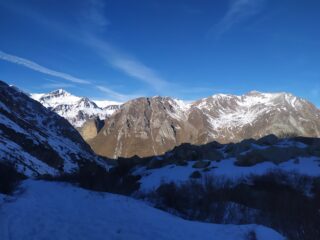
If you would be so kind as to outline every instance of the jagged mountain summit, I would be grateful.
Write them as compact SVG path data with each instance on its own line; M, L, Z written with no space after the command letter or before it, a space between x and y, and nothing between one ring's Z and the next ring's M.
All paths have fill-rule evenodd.
M314 137L320 137L320 110L309 102L288 93L262 93L254 91L241 96L222 94L215 95L187 104L181 101L166 97L139 98L124 103L119 110L106 119L103 127L96 136L87 141L98 154L114 158L137 155L141 157L159 155L183 143L188 143L200 145L213 141L224 143L235 142L250 138L259 138L271 134L280 135L296 135Z
M104 126L95 138L88 140L92 148L100 154L113 157L122 156L128 157L134 155L144 156L157 155L166 151L179 144L189 137L195 130L188 122L188 107L179 101L166 97L155 97L151 98L139 98L129 101L122 105L120 109L108 118L105 122Z
M262 93L253 91L241 96L220 94L197 101L192 105L192 109L199 109L203 113L205 121L208 125L208 138L214 139L223 143L238 141L249 138L258 138L270 134L282 135L283 134L291 134L314 137L320 136L320 110L316 108L313 104L301 98L299 98L289 93Z
M118 109L121 103L109 101L93 101L86 97L81 97L75 96L66 91L62 89L59 89L46 94L31 94L30 96L34 99L38 101L44 106L57 113L61 116L67 119L74 127L79 128L89 119L99 118L103 120L108 116Z
M69 173L77 170L79 166L88 162L94 162L107 167L105 160L95 155L88 144L82 139L80 135L72 126L69 122L55 113L44 107L38 102L32 99L27 95L13 87L11 87L5 83L0 81L0 161L5 161L15 166L17 170L27 176L35 176L45 174L55 175L61 173Z

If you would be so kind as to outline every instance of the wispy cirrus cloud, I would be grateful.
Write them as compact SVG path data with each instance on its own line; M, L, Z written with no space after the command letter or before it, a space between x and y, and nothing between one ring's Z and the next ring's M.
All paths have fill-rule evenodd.
M105 93L109 96L118 101L126 101L133 98L139 97L139 95L127 95L121 94L112 90L112 89L105 87L106 86L97 85L96 88L101 91Z
M155 89L159 91L163 91L164 87L168 85L168 82L161 78L155 71L138 61L132 59L126 58L120 58L116 56L111 60L111 64L117 68L121 70L130 76L131 76L140 80L150 85Z
M30 60L20 57L6 53L2 51L0 51L0 59L9 62L19 65L20 65L38 72L63 79L74 83L86 84L90 84L90 81L76 77L73 76L69 74L57 71L50 69Z
M113 67L119 70L127 75L147 84L160 93L164 91L165 87L166 87L170 84L161 77L152 69L133 57L128 56L128 55L110 44L106 41L104 41L91 34L87 34L86 43L90 45L105 61Z
M91 81L76 77L66 73L53 70L43 66L30 60L13 55L0 51L0 59L9 62L19 65L23 66L32 70L51 76L63 79L72 83L89 85L105 93L110 97L115 100L124 101L134 96L124 95L106 87L101 86L97 86L93 83ZM61 88L74 87L75 85L69 83L65 83L57 82L50 80L47 81L51 82L42 85L43 88Z
M154 70L135 58L130 56L117 48L111 44L106 40L102 40L95 31L91 30L96 28L94 28L86 28L83 33L85 37L83 39L85 44L90 45L92 49L113 67L119 70L125 74L142 82L147 84L157 91L159 92L163 91L166 86L168 86L168 82L164 79ZM104 13L105 5L103 1L99 0L91 0L90 6L86 14L87 18L87 25L95 25L98 27L106 29L110 22L106 17Z
M228 31L233 27L239 23L257 14L262 10L266 0L231 0L230 3L229 7L227 11L220 21L216 24L209 31L209 35L213 35L217 38L221 37L222 35Z
M125 53L120 49L111 43L106 39L99 36L101 32L106 30L111 23L105 15L105 2L100 0L89 0L86 8L84 8L79 21L80 25L76 28L70 26L44 16L39 12L29 9L27 5L23 5L23 8L16 6L15 7L7 6L10 10L15 11L20 14L25 15L33 19L39 23L53 30L57 33L74 41L89 47L110 66L120 71L126 75L143 83L150 87L158 93L163 93L170 84L169 82L162 77L152 68L136 58L127 53ZM20 64L33 70L54 76L63 78L70 81L75 80L86 81L88 80L81 79L49 69L31 61L24 59L26 64ZM14 62L13 60L1 59Z

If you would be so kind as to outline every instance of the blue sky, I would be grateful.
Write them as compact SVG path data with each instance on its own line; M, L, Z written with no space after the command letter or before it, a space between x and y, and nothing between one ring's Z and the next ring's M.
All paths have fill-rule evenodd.
M29 92L46 92L59 88L63 88L77 95L86 96L97 99L105 99L122 101L139 96L166 95L188 100L196 99L219 93L243 94L252 90L267 92L286 91L307 99L320 106L320 2L315 0L183 0L81 0L77 1L69 0L62 1L44 0L1 0L0 5L0 79L17 86Z

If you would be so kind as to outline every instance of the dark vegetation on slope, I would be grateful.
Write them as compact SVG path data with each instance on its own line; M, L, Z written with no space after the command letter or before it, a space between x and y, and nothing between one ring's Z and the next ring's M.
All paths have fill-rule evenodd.
M25 178L22 174L18 173L14 166L7 162L1 162L0 160L0 193L10 195L14 193L14 192L17 188L18 187L21 180L25 179Z
M272 162L276 164L300 157L316 156L320 157L320 139L318 138L298 137L286 138L279 138L274 135L268 135L257 140L253 139L247 139L237 143L221 144L216 141L202 145L194 145L187 143L182 144L176 147L172 150L162 155L142 158L135 156L131 158L118 158L119 161L130 161L132 164L144 166L150 169L160 168L170 164L174 164L182 166L187 165L188 161L195 161L195 167L206 164L208 162L202 160L216 161L220 161L227 158L235 158L237 166L251 166L263 162ZM303 145L303 147L297 147L297 145Z
M120 159L116 162L106 159L110 165L115 165L109 170L95 162L85 161L81 161L78 163L79 169L72 173L62 173L56 176L48 175L38 175L35 179L50 181L68 182L85 189L101 192L108 192L125 195L130 195L139 190L140 185L139 181L141 177L131 174L131 170L135 166L136 162L129 159ZM9 195L14 193L22 180L27 179L27 177L17 171L15 166L8 162L0 162L0 193Z
M108 192L126 195L129 195L138 190L140 185L138 181L140 180L140 176L135 176L130 173L130 167L125 164L119 163L108 171L103 167L93 162L88 162L79 164L79 171L72 173L66 173L59 176L53 176L47 175L39 176L39 179L43 180L56 181L60 181L72 183L80 187L91 190L95 191L104 192Z
M154 191L149 193L140 193L139 197L149 201L153 202L156 207L176 214L186 219L216 223L232 224L246 224L253 223L265 225L277 230L291 240L311 240L320 239L320 178L313 178L292 173L288 173L277 171L260 176L251 176L245 183L235 184L220 178L209 177L205 177L202 182L191 180L189 182L178 184L172 182L164 184Z

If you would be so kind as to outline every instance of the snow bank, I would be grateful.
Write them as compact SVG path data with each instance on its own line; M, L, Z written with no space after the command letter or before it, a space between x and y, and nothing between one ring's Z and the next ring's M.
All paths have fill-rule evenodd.
M153 208L140 201L119 195L98 193L92 192L60 183L27 180L22 186L27 190L14 201L3 204L0 209L0 239L4 240L33 239L43 239L50 240L63 239L74 240L89 239L93 240L106 239L128 239L132 240L151 239L155 240L160 239L181 239L204 240L208 239L223 240L245 240L250 231L255 231L259 240L279 240L284 238L271 229L256 225L221 225L187 221Z

